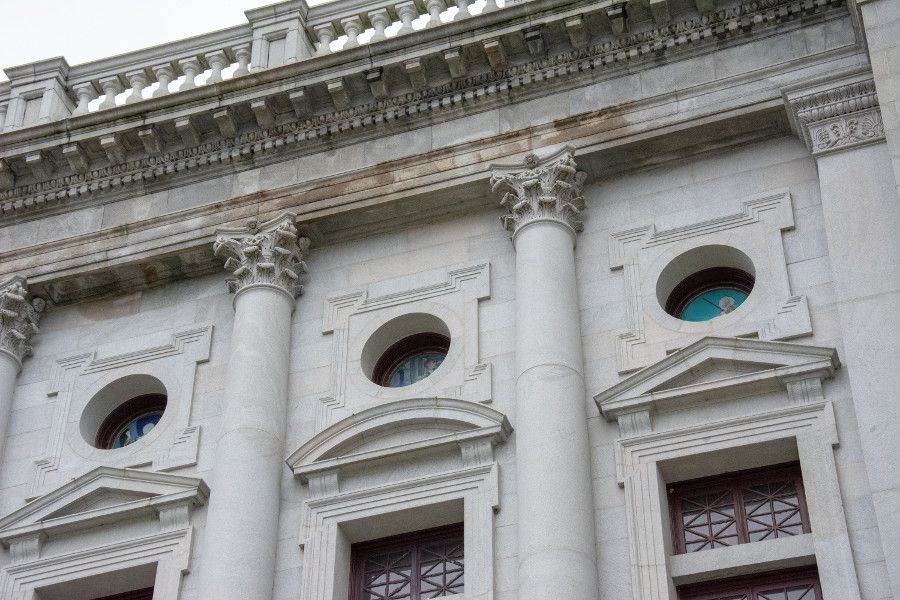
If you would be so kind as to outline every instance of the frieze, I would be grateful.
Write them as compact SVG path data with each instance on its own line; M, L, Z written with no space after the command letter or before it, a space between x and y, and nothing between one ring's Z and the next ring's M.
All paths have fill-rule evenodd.
M204 143L196 146L18 187L0 193L0 217L37 209L60 202L67 202L128 185L280 151L299 143L351 133L395 120L413 120L418 117L475 103L507 93L512 89L576 77L599 69L619 67L639 61L657 61L660 57L707 42L719 43L730 36L745 35L755 28L775 25L830 6L842 6L845 0L757 0L664 26L626 35L585 48L575 49L501 70L477 74L432 87L323 114Z

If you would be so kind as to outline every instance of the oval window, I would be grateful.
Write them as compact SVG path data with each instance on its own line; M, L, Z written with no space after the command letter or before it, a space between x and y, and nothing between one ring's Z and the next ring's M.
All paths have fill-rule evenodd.
M434 333L422 333L409 336L402 339L388 348L377 362L373 371L373 381L379 385L387 387L403 387L411 385L428 377L441 365L447 354L450 342L449 338L443 335Z
M158 394L149 394L130 399L114 410L104 421L100 427L97 435L96 446L103 449L115 449L128 446L152 431L161 419L166 406L166 396Z
M727 267L717 267L700 271L688 277L678 284L670 295L665 308L668 313L682 320L694 322L707 321L732 312L746 300L753 288L754 278L743 270Z

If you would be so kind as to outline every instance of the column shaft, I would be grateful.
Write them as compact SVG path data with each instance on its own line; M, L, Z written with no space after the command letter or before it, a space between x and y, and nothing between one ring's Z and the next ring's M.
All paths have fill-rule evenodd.
M493 190L507 190L501 203L509 212L501 220L512 233L516 251L516 442L519 562L518 600L596 600L598 594L595 524L579 310L576 282L574 244L576 232L581 229L580 212L584 206L581 190L585 174L577 171L571 148L566 148L543 161L530 154L523 166L496 166L491 181Z
M5 351L0 351L0 457L4 449L7 437L7 429L13 401L20 364L17 359Z
M290 345L290 326L293 300L283 292L263 287L251 287L242 291L235 299L235 316L224 396L224 411L216 451L203 556L205 577L201 597L220 600L270 600L273 588L278 526Z
M299 281L306 268L302 258L309 241L298 237L293 215L288 213L263 224L252 222L246 227L219 230L214 249L216 254L227 258L225 266L234 272L228 288L236 292L234 301L235 313L223 400L223 410L215 455L202 559L199 597L203 600L271 600L273 592L280 506L280 483L282 475L290 356L290 325L296 297L303 291Z
M594 517L581 342L572 231L557 222L533 222L516 233L516 290L517 322L516 347L516 447L518 490L520 571L519 600L561 598L576 600L594 600L597 596L597 582Z

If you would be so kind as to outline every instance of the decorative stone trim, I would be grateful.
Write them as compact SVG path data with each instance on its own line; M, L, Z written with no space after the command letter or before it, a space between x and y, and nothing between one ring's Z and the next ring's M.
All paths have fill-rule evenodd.
M566 147L553 155L542 160L532 153L525 156L524 167L497 165L492 166L491 188L493 192L505 191L500 204L510 212L500 218L503 226L514 237L523 226L536 221L556 221L571 229L573 233L580 232L583 226L580 214L585 205L582 190L587 174L578 170L574 158L574 149Z
M817 156L834 151L881 141L885 138L884 127L879 106L874 80L869 78L838 85L799 96L788 97L789 109L803 139L812 153Z
M193 530L191 519L193 509L206 504L210 491L202 479L132 470L99 467L32 502L0 520L0 543L9 548L12 560L0 573L0 594L4 598L27 600L34 597L37 589L95 576L104 576L140 565L157 563L154 596L174 600L179 598L183 575L189 572ZM101 524L109 535L115 536L116 523L121 521L140 522L147 521L146 533L136 535L134 529L129 529L127 535L99 544L94 537L80 538L79 532L96 531ZM65 536L64 553L56 553L55 536Z
M616 478L625 491L634 600L676 600L675 585L686 582L675 578L689 576L693 581L723 577L722 565L729 565L728 576L790 566L794 560L813 557L819 568L824 597L860 599L832 448L838 444L834 407L824 396L821 381L832 376L839 364L835 349L737 338L706 338L637 373L594 396L603 416L620 424L616 446ZM745 452L746 447L768 446L774 456L793 446L797 452L787 460L800 460L812 528L813 543L775 540L762 547L750 543L742 547L709 550L691 556L675 555L670 543L666 485L673 472L695 471L688 479L759 465L736 466L736 461L751 461L759 451ZM747 402L712 420L709 416L713 403L724 403L738 396ZM753 400L780 391L781 401L762 408ZM674 428L663 416L674 411L680 413ZM729 457L723 465L715 465L724 455ZM735 370L746 374L734 377Z
M38 497L73 475L73 469L82 468L86 461L95 465L126 467L140 465L158 471L168 471L196 464L201 431L200 426L190 422L192 399L197 365L209 359L213 327L210 323L197 325L151 337L147 346L124 353L106 354L104 346L60 358L52 366L48 397L55 398L56 408L51 419L46 445L34 466L29 499ZM167 407L162 419L153 431L129 446L114 450L101 450L89 445L82 437L79 425L81 416L87 404L96 393L112 382L134 375L149 375L156 378L166 387Z
M252 220L244 227L217 229L217 238L213 247L215 255L226 258L225 268L232 271L234 277L227 280L229 292L236 293L253 286L267 286L276 288L290 295L293 300L303 292L301 277L308 271L303 259L309 247L309 238L299 237L295 224L296 214L286 213L262 224Z
M672 56L681 52L696 52L699 44L720 44L729 39L744 39L747 33L801 18L808 13L843 5L843 0L766 0L762 2L749 2L646 31L625 35L588 47L579 47L556 55L454 80L445 84L310 117L171 152L15 187L15 181L0 168L0 182L6 181L11 188L0 192L0 217L36 210L49 206L116 190L122 187L202 169L214 168L247 159L303 146L306 153L311 149L310 142L341 136L395 121L405 121L412 127L419 118L476 105L524 89L568 80L569 85L576 86L580 77L598 78L597 70L637 69L639 63L653 64L662 56Z
M39 331L37 324L45 307L44 299L31 297L27 288L26 279L16 276L0 284L0 351L12 356L21 366L23 359L31 355L33 351L30 342L33 335Z
M617 370L622 374L637 370L665 356L667 352L682 348L708 334L735 336L756 335L763 340L787 340L809 335L813 329L806 297L794 293L791 289L782 237L783 232L794 228L792 198L788 190L774 190L743 199L738 212L665 230L657 230L654 225L629 226L611 233L609 240L610 269L623 271L627 300L627 330L618 334L616 340ZM754 288L747 301L732 313L707 322L694 323L681 320L665 312L657 295L657 284L668 263L693 250L716 246L733 248L745 254L753 263L756 274Z

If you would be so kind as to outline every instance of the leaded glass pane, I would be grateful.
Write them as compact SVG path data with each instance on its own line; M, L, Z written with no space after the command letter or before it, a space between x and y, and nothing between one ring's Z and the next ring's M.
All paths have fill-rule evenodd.
M365 562L363 581L362 600L402 600L412 598L412 571L411 552L390 552L368 558Z
M782 481L751 486L743 489L744 509L746 516L746 524L749 540L754 541L803 534L803 520L801 512L799 496L795 481Z
M421 598L425 599L436 598L452 594L462 594L464 590L464 563L463 544L460 540L450 543L438 542L422 547L420 558L420 586Z
M424 379L433 373L442 363L447 353L439 351L426 351L414 355L406 359L394 368L390 375L388 382L388 387L402 387L410 385Z
M735 517L735 506L733 495L730 491L724 491L711 494L693 496L682 499L681 514L685 551L690 552L719 547L734 545L738 543L737 523Z

